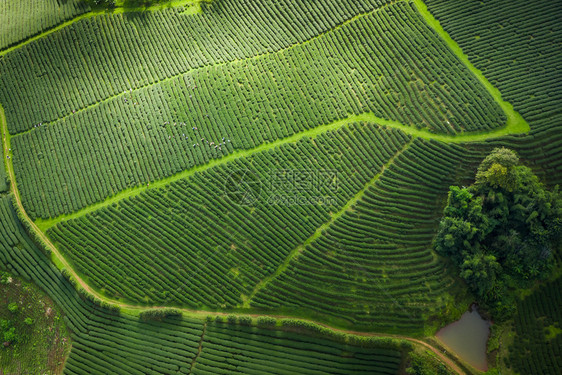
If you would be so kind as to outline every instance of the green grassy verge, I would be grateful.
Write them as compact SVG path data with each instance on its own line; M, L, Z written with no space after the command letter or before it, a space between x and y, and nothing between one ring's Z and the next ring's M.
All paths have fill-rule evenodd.
M357 122L367 122L374 123L391 128L399 129L407 134L417 137L430 140L436 140L448 143L457 143L476 142L509 134L525 133L529 130L528 125L519 114L514 113L512 118L520 118L526 126L522 126L520 121L510 122L504 127L485 132L464 133L456 135L436 134L424 129L418 129L390 120L381 118L372 113L366 113L358 115L352 115L344 119L295 134L289 137L263 144L253 149L237 151L219 159L214 159L206 164L188 169L176 174L154 182L147 186L143 185L127 189L103 201L91 205L72 213L48 219L38 219L34 222L44 232L61 221L71 220L80 217L104 207L114 204L121 200L135 196L149 189L159 188L171 183L188 177L198 172L238 159L247 157L253 154L277 147L284 144L296 142L300 139L306 137L314 137L325 132L335 130L349 124Z
M413 139L391 158L388 161L382 168L381 172L377 174L351 199L337 212L332 215L329 221L320 226L305 242L292 250L284 261L273 274L266 278L256 285L251 295L244 299L243 308L250 308L250 302L252 298L272 280L284 272L289 266L290 262L294 259L310 244L320 237L325 230L347 211L353 207L364 196L365 192L370 186L374 185L386 168L393 163L397 156L399 155L412 144Z
M437 19L434 18L422 0L413 0L419 13L422 15L426 22L443 40L452 51L459 59L475 76L500 106L506 115L508 120L505 127L493 132L494 136L498 136L510 134L527 133L530 129L529 125L520 114L516 112L511 104L503 100L500 91L489 82L482 72L475 67L464 53L460 47L449 35L443 28ZM487 137L478 138L486 133L474 134L466 140L470 141L485 140Z
M115 14L130 12L136 12L153 11L177 7L185 7L183 14L196 14L201 12L201 2L208 2L211 0L172 0L147 6L123 6L123 0L116 2L117 6L111 9L99 8L83 14L59 24L42 32L28 38L10 47L0 51L0 57L34 41L45 37L74 23L94 16L108 13Z

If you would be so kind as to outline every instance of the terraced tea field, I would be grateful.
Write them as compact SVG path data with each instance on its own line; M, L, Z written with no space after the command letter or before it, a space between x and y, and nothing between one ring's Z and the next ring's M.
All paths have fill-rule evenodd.
M339 374L478 373L469 365L431 340L437 329L460 316L473 299L455 273L452 264L434 252L433 243L451 185L471 185L477 166L493 148L503 146L516 150L522 160L551 188L562 181L562 30L557 21L562 15L561 1L321 0L252 0L172 1L146 7L118 0L113 11L83 1L6 1L0 5L0 109L4 163L0 167L0 268L40 286L63 311L73 344L63 371L69 374ZM549 354L522 353L520 345L510 344L510 363L497 363L497 369L509 373L554 373L560 365L548 359L559 353L560 303L554 302L545 310L535 310L544 296L558 292L558 282L551 282L518 304L513 326L517 336L529 331L527 316L548 316L551 341L540 335L533 347L548 348Z

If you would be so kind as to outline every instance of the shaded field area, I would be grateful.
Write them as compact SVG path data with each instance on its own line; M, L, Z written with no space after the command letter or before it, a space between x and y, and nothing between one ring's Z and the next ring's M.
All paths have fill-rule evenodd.
M60 306L65 315L64 319L66 326L72 331L72 349L64 370L64 374L105 374L109 372L135 374L143 374L149 371L155 374L179 373L184 374L269 372L267 373L299 373L306 374L328 370L334 374L397 374L403 360L403 353L410 350L408 345L390 340L371 338L348 343L341 342L343 336L332 340L308 334L304 331L296 332L244 326L226 322L207 322L199 319L171 317L153 321L144 321L106 306L98 300L85 299L76 289L32 242L19 222L8 197L0 198L1 235L0 250L0 267L37 284Z

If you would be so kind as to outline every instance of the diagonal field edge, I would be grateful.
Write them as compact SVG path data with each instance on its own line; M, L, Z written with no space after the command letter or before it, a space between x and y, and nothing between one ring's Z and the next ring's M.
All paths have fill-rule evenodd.
M346 212L352 208L358 201L362 199L367 189L368 189L376 183L387 168L394 162L396 158L409 148L416 138L413 138L393 155L388 160L381 168L379 172L369 181L364 186L364 187L351 198L347 202L341 209L332 215L330 219L316 229L316 231L303 243L294 248L288 255L282 264L281 263L274 273L260 281L254 288L251 294L245 298L243 298L243 308L250 308L250 303L254 296L271 281L283 273L289 266L292 260L297 258L304 249L320 237L324 231L330 227L335 222Z
M473 133L456 136L445 136L411 128L402 124L386 120L378 119L372 114L366 114L350 117L346 119L308 131L312 135L320 133L354 121L373 121L389 127L398 128L413 136L428 139L433 139L445 142L467 142L480 141L504 135L528 132L530 128L523 118L516 112L510 104L501 100L501 95L498 90L489 83L481 72L473 67L457 45L446 33L429 12L421 0L413 0L418 9L429 25L438 33L457 56L473 73L492 95L507 115L508 121L504 127L490 132ZM31 220L24 211L16 184L13 169L13 165L10 160L4 159L7 166L6 170L11 180L11 190L15 197L15 201L25 220L31 225L31 229L42 239L49 250L53 251L53 259L58 266L66 268L81 287L88 293L110 304L117 305L129 311L124 313L137 313L149 307L129 305L103 297L89 287L75 272L41 230ZM385 334L355 332L342 330L320 323L312 322L336 331L371 336L402 338L416 344L421 345L431 350L459 374L463 373L450 357L446 356L429 344L411 337ZM0 120L2 127L4 145L7 157L12 155L8 151L10 143L10 136L8 132L3 110L0 105ZM185 315L201 317L209 315L228 315L224 313L180 309ZM259 146L259 150L275 147L274 143ZM247 314L237 314L243 316L259 316ZM291 141L287 138L279 141L289 142ZM216 160L224 162L223 159ZM153 308L160 308L158 305Z
M357 122L369 122L391 128L398 129L411 136L428 140L435 140L450 143L462 143L480 141L508 134L513 134L521 132L512 124L486 132L466 133L455 135L436 134L424 129L417 129L399 122L378 117L373 113L368 112L358 115L352 115L343 119L298 133L286 138L278 139L272 142L262 144L252 149L235 151L221 158L214 159L205 164L193 167L162 179L151 182L149 186L142 185L124 190L100 202L90 205L72 213L63 215L48 219L37 219L35 222L41 230L45 231L59 222L78 218L96 210L118 202L123 199L134 197L146 190L164 187L171 183L188 177L211 168L242 158L286 144L296 142L305 137L315 137L323 133L341 128L346 125ZM9 160L7 164L13 164Z
M141 12L159 10L200 3L210 1L208 0L173 0L163 4L154 4L144 7L128 7L118 6L109 10L91 10L85 13L77 15L77 16L45 29L45 30L35 34L16 42L12 45L0 50L0 57L20 48L32 42L43 38L55 32L73 24L81 20L104 14L118 14L128 12Z
M466 133L455 135L434 134L426 130L415 129L406 125L393 121L379 118L371 113L350 116L341 120L296 134L292 136L269 143L263 144L251 150L239 151L201 166L187 170L159 181L153 182L152 187L142 187L123 192L105 201L82 210L66 217L67 218L78 213L84 214L86 210L93 211L92 207L99 207L111 204L125 197L139 194L146 189L165 185L169 183L199 171L257 152L275 147L284 143L293 142L305 136L314 136L326 131L336 129L348 123L360 121L374 122L384 126L400 129L408 134L417 137L445 142L467 142L480 141L504 135L529 132L529 126L521 116L513 110L511 104L502 101L499 91L488 82L482 73L472 66L455 42L451 39L427 10L421 0L413 0L426 21L445 41L461 61L466 64L501 106L506 113L508 119L505 126L488 132ZM59 268L65 268L71 274L73 279L88 293L109 304L116 305L133 312L147 309L147 306L130 305L103 297L89 286L76 272L40 228L29 217L23 207L16 182L11 159L6 159L6 170L11 181L11 191L14 195L15 202L24 219L52 253L52 259ZM10 146L10 138L3 110L0 105L0 118L2 134L6 156L12 156L8 150ZM210 312L185 309L181 310L195 314L207 314ZM65 218L49 219L52 226L56 220L60 221ZM43 221L43 227L48 221Z
M435 134L425 130L416 129L397 122L379 118L371 113L353 116L294 135L290 137L261 145L251 150L238 151L220 159L216 159L204 165L187 170L153 183L151 187L140 187L128 189L103 201L87 207L72 214L46 220L38 220L36 228L41 232L61 221L76 218L100 208L114 203L122 199L139 194L146 189L160 187L208 168L242 157L289 142L293 142L307 135L313 136L322 132L337 128L351 122L360 121L372 121L382 125L400 129L410 135L427 139L432 139L445 142L465 142L480 141L508 134L523 133L527 132L530 128L523 118L513 109L512 105L502 100L499 91L489 83L482 73L473 66L457 44L447 34L429 12L421 0L414 0L417 8L430 27L438 33L457 56L475 75L491 94L505 112L508 119L505 126L488 132L468 133L457 135L451 135ZM8 150L10 143L10 137L3 111L0 106L0 120L2 124L3 137L6 150L5 156L12 156ZM5 158L14 193L19 198L13 167L11 160Z
M399 2L409 0L394 0L379 7L363 13L358 14L352 17L347 19L331 28L308 39L284 47L272 52L265 52L239 59L234 59L227 61L195 67L159 80L156 79L150 83L132 89L132 91L120 92L114 95L109 96L97 102L85 106L56 119L43 123L43 127L54 126L62 122L66 119L75 114L95 108L102 104L143 89L160 84L182 78L211 67L220 67L258 59L273 55L279 54L297 47L311 43L318 39L362 18L384 9ZM18 136L29 133L39 128L32 127L32 128L12 134L11 136Z
M530 130L530 126L519 113L515 111L512 104L503 100L500 91L489 82L481 71L474 66L458 44L450 36L443 28L440 23L429 11L423 0L411 0L415 5L417 10L430 28L434 30L437 34L451 50L454 55L470 70L503 110L507 117L507 122L503 133L496 135L504 135L518 133L525 133Z
M420 13L435 32L440 35L457 57L461 60L486 88L505 112L508 119L504 127L487 132L472 133L457 135L446 135L434 134L424 130L418 130L396 122L377 118L371 113L354 116L298 134L292 137L259 146L258 148L239 153L256 152L273 147L286 142L290 142L306 135L313 136L322 132L337 128L354 121L373 121L389 127L398 128L413 136L428 139L432 139L444 142L468 142L481 141L509 134L526 133L531 129L524 119L514 110L512 105L502 100L500 92L488 82L482 73L473 66L457 44L447 34L429 12L421 0L413 0ZM11 190L15 197L15 201L25 220L31 225L31 229L42 239L49 250L53 251L53 259L58 266L66 268L81 287L87 292L105 302L122 307L130 313L137 313L149 307L129 305L103 297L91 288L80 278L45 235L30 219L23 209L17 188L11 160L4 159L7 166L6 170L11 180ZM441 358L458 373L463 372L447 357L427 343L406 336L384 335L373 333L366 335L402 338L430 349ZM8 151L10 143L10 138L2 109L0 105L0 120L2 127L4 145L7 157L12 155ZM216 315L226 315L226 313L201 311L181 309L187 315L200 317L211 314ZM232 154L224 158L214 161L198 168L205 169L226 161L223 160L232 156ZM342 331L336 328L320 323L319 324L335 331ZM358 334L357 332L343 331L353 334ZM246 317L250 314L238 314ZM152 308L161 308L159 305Z
M500 106L506 115L507 119L505 126L490 131L470 132L453 135L449 134L436 134L424 129L418 129L389 120L377 117L372 113L366 113L349 117L338 121L296 134L290 137L263 144L253 149L234 152L220 159L214 159L206 164L194 167L157 181L153 181L149 187L143 185L124 190L100 202L90 205L72 213L48 219L39 219L35 222L44 231L62 221L76 218L129 197L137 195L145 189L161 187L169 183L189 176L196 172L243 157L289 142L295 141L304 136L317 134L355 121L368 121L391 127L397 128L412 136L446 142L466 142L483 141L490 138L511 134L525 133L529 131L530 127L520 114L516 112L511 104L502 100L499 90L492 85L478 69L474 67L455 41L448 35L427 9L424 3L420 0L413 0L418 10L430 28L434 30L450 48L459 59L475 76ZM348 23L382 8L383 7L355 16L337 26L302 43L289 46L273 53L277 53L283 50L293 48L298 45L307 43ZM197 68L176 76L169 77L158 82L170 80L202 68ZM261 54L244 60L253 59L272 53ZM86 110L101 103L99 102L78 111ZM227 62L215 65L231 64L235 62ZM157 82L143 87L151 86ZM14 136L27 133L23 132ZM396 3L392 2L384 6Z

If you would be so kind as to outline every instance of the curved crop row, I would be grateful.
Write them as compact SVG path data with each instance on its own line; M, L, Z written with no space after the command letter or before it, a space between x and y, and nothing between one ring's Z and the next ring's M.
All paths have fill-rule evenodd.
M562 373L562 313L559 308L562 304L562 295L560 291L562 287L562 278L558 276L556 280L543 285L531 295L518 302L517 307L517 313L514 320L515 336L513 343L509 348L509 358L506 364L518 373L554 375Z
M502 92L502 97L513 105L516 110L535 128L552 125L551 119L556 118L557 125L562 123L562 64L562 54L560 53L562 6L562 0L543 1L539 0L518 1L502 0L491 1L439 0L425 0L429 9L468 56L473 64L483 72L490 82Z
M121 201L117 204L66 222L61 222L47 232L83 276L109 296L150 304L163 303L186 306L215 308L240 305L242 294L248 294L259 281L273 272L293 248L302 243L361 189L404 144L409 137L396 130L386 130L374 125L358 124L253 155L246 159L215 167L193 176ZM241 180L242 188L254 181L259 184L254 201L245 202L237 195L238 173L247 171L251 181ZM296 203L281 201L276 197L300 200Z
M21 225L8 197L2 197L0 201L0 267L34 282L47 292L52 299L62 308L65 314L65 322L72 332L73 348L67 364L66 372L83 374L90 373L107 374L108 372L122 374L159 373L189 373L181 370L185 362L195 357L203 326L202 322L184 320L172 323L155 322L141 323L136 319L102 307L82 298L70 284L32 242Z
M442 310L447 302L444 297L453 280L447 276L443 265L431 251L431 244L439 219L443 196L454 179L464 177L463 169L480 160L481 152L472 152L462 146L450 146L434 142L426 142L418 139L390 165L376 182L352 208L330 226L317 240L313 242L291 263L286 271L268 283L249 303L252 307L269 311L287 311L295 309L312 316L334 319L367 329L396 332L423 332L428 316Z
M539 123L545 126L540 126L534 129L528 135L517 135L506 137L496 140L485 142L489 145L509 147L516 150L526 164L534 169L535 173L540 176L541 180L553 187L562 184L562 121L558 121L555 117L550 119L542 119Z
M8 47L54 26L66 20L88 11L89 7L81 0L29 0L25 1L17 0L4 0L0 2L0 51Z
M238 150L244 150L345 118L350 114L375 113L378 117L397 120L403 124L448 133L489 129L502 125L506 117L486 90L428 26L410 2L399 2L357 19L306 44L255 59L201 69L196 72L125 94L52 124L12 137L15 170L26 211L33 217L48 218L70 213L130 187L144 185Z
M519 1L499 0L486 2L457 0L426 0L429 9L440 22L452 38L456 40L470 59L501 92L503 98L513 104L514 108L528 121L532 129L529 135L510 136L488 142L497 146L503 145L517 150L523 159L528 164L550 185L562 184L562 89L562 55L560 51L560 42L562 38L562 28L559 21L562 16L562 0L544 1L539 0Z
M36 124L48 122L131 89L135 89L200 67L233 61L276 51L312 38L359 14L370 11L385 4L389 0L326 0L311 2L307 0L284 2L265 0L246 1L240 0L201 2L203 13L195 15L182 14L180 9L168 9L154 12L105 14L79 21L55 33L9 53L0 62L0 102L5 107L11 134L33 128Z
M361 345L346 344L306 334L279 330L255 328L183 318L170 318L153 321L142 321L137 318L109 310L83 298L31 241L20 224L8 196L0 199L0 269L6 269L39 285L65 312L65 321L72 333L72 349L63 373L80 375L91 374L218 374L222 373L299 374L311 374L320 369L330 374L397 374L402 365L402 348L389 342L365 342Z

